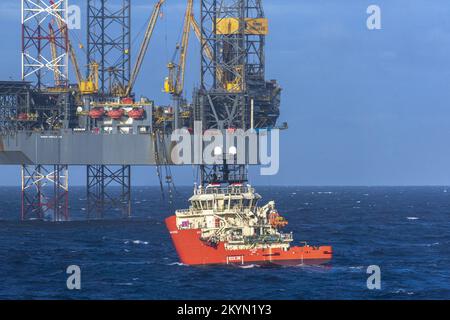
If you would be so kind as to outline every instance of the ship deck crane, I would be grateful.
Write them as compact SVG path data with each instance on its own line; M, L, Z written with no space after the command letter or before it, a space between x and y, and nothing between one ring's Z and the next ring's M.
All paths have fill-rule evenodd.
M158 20L158 17L160 13L162 5L165 3L165 0L159 0L155 5L146 30L143 41L140 48L137 59L131 74L130 80L127 87L125 91L125 95L126 97L130 96L139 73L141 69L144 58L148 49L149 43L152 37L154 29Z

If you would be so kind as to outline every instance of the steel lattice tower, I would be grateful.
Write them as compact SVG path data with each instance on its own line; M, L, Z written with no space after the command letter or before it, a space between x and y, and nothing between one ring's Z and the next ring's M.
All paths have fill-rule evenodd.
M241 129L246 130L261 127L273 127L278 117L278 106L276 97L278 93L273 94L275 86L268 85L265 80L265 37L268 33L268 22L265 18L261 0L201 0L201 31L202 35L201 62L201 86L194 99L194 117L196 121L202 121L204 129ZM225 183L247 182L247 166L229 164L225 160L223 165L201 166L201 183L206 184L214 182ZM266 112L270 109L276 112ZM274 115L270 119L269 113Z
M87 28L87 59L88 65L95 62L99 65L99 93L105 97L118 96L123 96L129 83L131 75L131 0L87 0L88 15ZM112 207L118 207L122 209L122 217L129 217L131 213L131 166L121 166L117 168L111 166L91 164L87 166L87 186L88 218L103 218L106 210ZM110 190L112 186L120 187L118 194Z
M254 81L264 82L264 45L267 32L261 0L202 0L201 5L201 24L203 43L201 53L201 90L198 102L201 110L197 110L197 119L203 119L204 126L208 128L235 128L248 129L250 125L250 101L251 97L250 90ZM211 49L214 57L209 57L207 47ZM262 28L255 27L255 22L264 24Z
M31 81L40 89L53 84L60 86L67 86L68 76L68 37L66 20L68 4L66 0L22 0L22 80Z
M69 193L68 176L68 165L56 165L52 166L36 165L34 166L22 165L22 207L21 220L25 220L32 218L43 220L58 221L69 221L68 197Z
M95 62L99 64L99 88L101 93L116 93L120 94L128 84L130 79L131 65L131 0L122 0L122 4L118 6L111 0L88 0L87 45L87 58L88 64Z

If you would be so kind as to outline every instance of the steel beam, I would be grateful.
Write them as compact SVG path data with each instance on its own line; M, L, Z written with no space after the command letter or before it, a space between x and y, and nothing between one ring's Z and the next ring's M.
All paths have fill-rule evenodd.
M22 0L22 80L31 80L35 85L39 89L54 85L67 85L68 81L68 36L66 20L68 7L68 0Z
M87 219L103 219L107 210L115 210L120 209L122 218L127 218L131 217L131 168L129 165L114 167L115 166L95 165L89 165L87 168L87 200L88 204L87 215Z
M41 165L31 166L23 165L21 173L22 181L22 204L21 219L22 221L34 218L34 219L52 221L69 221L68 197L69 193L68 182L68 165L63 165L45 166Z
M125 0L119 5L110 0L88 0L87 4L88 8L87 35L87 58L88 64L95 62L99 64L99 86L100 92L106 94L115 93L126 88L130 79L131 67L131 0Z

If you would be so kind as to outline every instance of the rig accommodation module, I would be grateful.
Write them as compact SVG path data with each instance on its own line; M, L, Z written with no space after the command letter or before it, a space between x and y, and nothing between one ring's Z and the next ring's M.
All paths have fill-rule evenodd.
M135 53L131 44L132 0L87 0L86 62L80 63L65 19L68 6L68 0L22 0L22 39L16 42L22 44L22 81L0 81L0 164L22 165L22 219L36 218L43 219L48 215L54 220L69 220L68 199L68 169L70 165L83 165L87 167L88 217L100 218L110 206L120 206L124 216L130 215L131 201L131 166L156 166L160 176L165 176L167 185L172 185L170 152L172 147L169 137L173 129L183 127L192 128L194 121L201 121L205 129L215 128L222 129L276 128L279 113L281 89L275 80L265 81L265 38L268 33L268 23L260 0L211 0L187 1L182 40L177 46L176 60L168 62L169 74L164 84L165 90L174 97L170 106L160 106L151 99L136 95L133 90L157 25L165 0L156 0L140 47ZM201 43L200 85L193 94L192 102L188 102L184 94L184 75L191 32ZM222 166L201 165L202 183L207 183L223 174ZM227 167L243 181L247 179L246 166ZM114 184L122 186L120 195L113 195L108 189ZM227 9L219 18L216 14L219 7ZM69 69L73 70L74 79L69 79ZM55 186L50 193L45 184ZM87 66L84 73L80 65ZM194 18L198 10L199 20Z

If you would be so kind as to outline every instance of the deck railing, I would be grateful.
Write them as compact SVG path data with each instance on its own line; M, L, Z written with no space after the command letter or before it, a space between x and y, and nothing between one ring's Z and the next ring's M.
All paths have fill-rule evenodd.
M194 193L195 195L214 194L215 194L238 195L244 193L255 193L255 189L251 187L247 186L231 186L227 187L208 187L200 189L195 189Z

